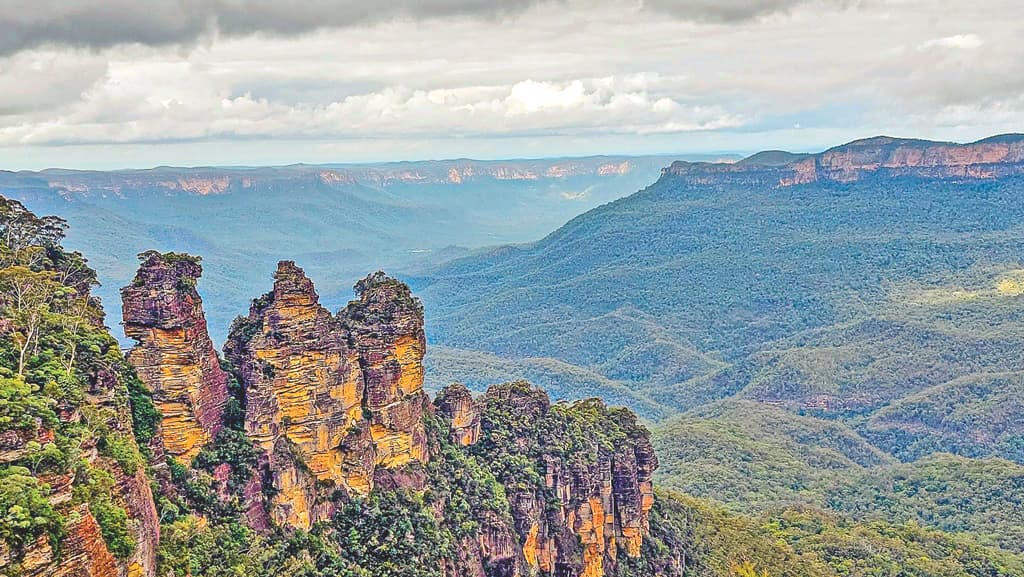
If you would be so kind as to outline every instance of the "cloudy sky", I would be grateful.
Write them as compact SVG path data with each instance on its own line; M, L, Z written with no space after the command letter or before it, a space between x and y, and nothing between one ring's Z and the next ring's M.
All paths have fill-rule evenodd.
M612 153L722 153L774 148L814 150L876 133L963 141L1024 128L1024 2L1013 0L455 0L0 0L0 169L147 167L152 165L269 164L466 157L495 158Z

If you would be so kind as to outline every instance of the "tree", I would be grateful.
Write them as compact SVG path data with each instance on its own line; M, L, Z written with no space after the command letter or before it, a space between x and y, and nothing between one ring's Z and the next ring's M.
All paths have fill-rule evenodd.
M20 263L32 266L42 260L46 252L37 249L56 246L64 236L67 226L67 222L56 216L37 217L17 201L0 197L0 265L7 266Z
M0 270L0 308L7 323L5 330L10 336L18 352L18 376L24 376L29 351L37 344L41 329L51 314L51 305L55 299L73 290L63 286L54 280L54 273L47 271L34 271L25 266L15 265Z

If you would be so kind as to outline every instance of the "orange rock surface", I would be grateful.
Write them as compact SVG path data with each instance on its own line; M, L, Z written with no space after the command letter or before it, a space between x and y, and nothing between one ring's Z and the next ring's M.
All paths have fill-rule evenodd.
M201 299L194 285L203 271L196 260L153 252L146 255L133 283L122 290L124 329L127 336L138 342L127 356L145 386L153 393L153 399L163 416L160 428L160 438L167 453L188 462L222 429L224 407L228 397L227 390L228 375L221 369L217 355L208 333Z

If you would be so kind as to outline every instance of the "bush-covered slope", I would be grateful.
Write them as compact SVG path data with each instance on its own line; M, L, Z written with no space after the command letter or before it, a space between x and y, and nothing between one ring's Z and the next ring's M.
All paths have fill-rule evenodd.
M782 409L748 401L728 401L702 410L672 418L655 426L653 440L660 458L659 481L664 485L697 496L714 499L733 507L747 511L793 504L824 505L822 489L839 476L857 474L866 469L894 463L894 459L871 445L845 425L810 417L794 415Z
M933 455L911 463L900 463L873 446L846 425L813 417L793 415L785 410L748 401L727 401L671 419L654 427L653 441L662 463L657 479L663 486L715 501L732 510L750 513L771 514L788 507L827 509L863 522L916 523L935 530L971 535L982 543L1022 552L1024 466L1000 459L973 459L945 454Z
M1024 376L1020 373L982 373L961 378L926 389L899 400L873 414L863 427L865 436L878 445L906 460L912 460L936 452L950 452L971 457L998 456L1024 465Z
M424 283L424 296L432 306L433 335L441 344L474 345L501 353L526 354L542 344L529 338L553 325L568 333L593 319L624 309L634 309L669 332L685 348L720 352L727 360L742 356L746 349L809 329L859 318L890 299L890 288L901 282L931 282L979 262L1014 263L1020 261L1019 242L1024 232L1017 226L1024 211L1017 199L1021 181L1012 178L992 181L875 180L846 185L808 185L789 187L690 184L667 175L642 192L590 211L534 245L485 257L457 261ZM610 354L599 334L582 350L558 349L556 356L574 363Z
M826 502L829 507L859 519L883 519L895 523L914 522L948 532L971 534L980 542L1024 553L1024 500L1024 467L1004 460L996 459L976 460L944 454L939 454L911 463L897 465L837 478L826 491Z
M89 575L112 575L130 570L147 577L155 572L156 512L146 472L147 463L137 441L144 443L152 436L160 417L105 326L103 309L91 292L97 277L81 254L64 250L60 245L67 223L56 217L38 218L16 202L0 197L0 574L12 576L52 575L66 563Z

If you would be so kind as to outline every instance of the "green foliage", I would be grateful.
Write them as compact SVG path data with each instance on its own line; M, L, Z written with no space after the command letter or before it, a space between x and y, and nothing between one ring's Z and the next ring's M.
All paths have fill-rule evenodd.
M145 462L134 439L124 434L112 432L100 438L98 445L101 454L114 459L126 475L134 475L140 468L144 466Z
M903 465L887 458L847 427L831 421L790 415L784 410L741 400L714 406L693 415L675 419L655 428L653 439L660 458L657 482L699 497L713 499L736 512L761 513L787 507L828 508L860 521L914 522L932 529L973 535L977 543L1019 551L1024 540L1019 519L1024 518L1018 496L1024 492L1024 467L1009 462L939 455Z
M862 427L863 434L873 442L905 460L919 459L932 453L948 452L970 457L1000 456L1024 465L1024 372L978 374L953 380L907 396L874 413Z
M76 472L76 481L73 493L73 503L85 503L100 527L101 533L109 551L116 557L125 559L135 551L136 543L128 530L128 515L124 508L114 501L116 482L112 475L105 470L92 467L82 461Z
M691 185L669 175L641 192L587 212L538 242L515 250L501 250L451 263L424 282L423 297L435 341L448 346L488 351L509 356L550 356L584 367L601 367L605 376L616 378L602 367L613 358L622 369L648 372L630 374L629 382L671 385L688 379L683 375L659 374L663 367L680 366L669 353L678 349L717 352L730 361L744 357L753 348L809 330L858 320L890 303L894 289L913 283L932 283L980 263L1019 263L1021 232L1014 226L1024 214L1018 198L1021 178L965 182L885 178L846 185L818 184L780 189L770 185ZM633 346L656 339L675 347L637 351ZM647 340L629 338L641 325L651 327ZM949 222L956 222L960 242L948 241ZM615 323L599 322L615 314Z
M130 366L126 365L126 374L122 377L127 386L129 396L134 436L140 447L147 447L156 434L162 415L153 402L151 394L146 388Z
M282 551L287 545L287 538L277 534L273 540L266 539L238 522L210 525L201 522L194 516L186 516L171 522L163 524L161 528L161 540L158 560L160 575L190 575L210 577L276 577L282 575L302 575L294 571L301 566L301 562L281 566L273 563L275 555L285 555Z
M980 543L1024 553L1024 500L1024 466L998 459L978 460L948 455L935 455L914 463L903 464L840 478L826 492L826 506L859 519L881 519L896 523L911 522L951 533L970 534Z
M24 546L32 542L41 535L48 535L52 546L56 546L63 533L63 518L50 504L47 498L49 487L43 484L27 469L20 467L0 467L0 539L17 554L23 550Z
M389 577L400 574L412 577L442 577L441 561L454 555L455 549L449 533L443 530L428 503L422 495L402 490L375 493L367 500L357 499L345 504L334 517L329 530L336 540L338 548L332 557L317 560L325 574L346 573L363 577Z
M129 372L115 340L103 325L103 311L90 293L97 277L80 253L66 251L59 245L66 228L61 218L37 218L18 204L0 197L0 432L9 444L8 461L0 469L1 510L0 533L18 550L39 534L49 534L56 559L62 554L60 539L70 507L85 504L98 523L105 542L113 555L125 559L134 551L135 543L121 493L111 472L118 468L126 475L136 474L145 465L129 427L131 395L124 383ZM70 495L52 494L53 487L40 479L72 479ZM93 458L88 448L95 447L100 458Z
M822 504L821 488L829 483L831 479L861 471L865 468L893 463L894 459L881 452L843 424L810 417L793 415L782 409L748 401L728 401L706 409L671 419L653 428L653 440L659 459L658 481L670 487L698 496L710 498L742 508L795 504Z
M956 536L910 524L888 523L877 521L862 523L811 508L796 508L750 516L728 512L719 506L681 494L660 491L651 514L651 536L644 543L644 554L639 560L626 560L620 575L676 574L740 577L751 574L790 577L904 576L925 577L965 576L986 577L1024 575L1024 557L980 546L968 536Z
M480 521L487 512L499 518L509 519L509 505L504 486L498 482L487 463L450 442L448 427L429 411L425 416L433 458L427 463L427 474L429 490L427 497L430 502L443 504L444 525L451 532L454 539L473 538L480 528Z
M58 421L51 400L40 394L39 386L25 382L23 378L19 377L8 378L0 377L0 430L34 431L38 426L54 427Z
M1024 558L1000 551L980 547L969 538L954 536L912 524L898 525L879 522L860 524L814 512L788 511L763 525L770 535L787 543L800 555L818 557L838 575L904 575L917 577L951 575L990 577L1024 574Z

